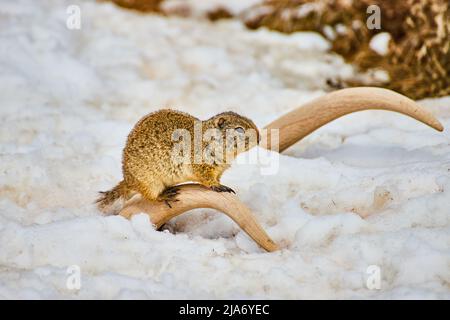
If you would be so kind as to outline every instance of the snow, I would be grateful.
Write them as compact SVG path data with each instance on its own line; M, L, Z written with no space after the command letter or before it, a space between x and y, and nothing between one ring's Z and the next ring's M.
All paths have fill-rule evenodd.
M93 204L98 191L110 188L121 179L121 153L127 133L141 116L163 107L177 108L204 119L223 110L233 110L251 118L261 127L287 111L325 93L327 78L352 76L354 70L337 56L326 53L327 43L318 35L309 33L290 36L264 30L248 31L238 21L230 20L213 24L204 20L142 15L118 8L109 3L40 0L2 1L0 8L0 164L0 298L99 298L106 299L153 298L282 298L295 299L318 298L450 298L450 138L447 131L440 133L401 115L379 111L367 111L346 116L325 126L276 158L279 162L277 174L261 174L262 165L235 165L225 173L222 183L234 188L282 250L271 253L264 252L225 215L209 210L200 209L176 218L170 226L176 233L155 231L146 215L140 214L128 220L118 216L102 216ZM446 128L450 127L450 97L420 101L437 116ZM66 26L66 7L77 3L81 8L81 30L69 30ZM75 289L68 284L71 266L80 266L82 287ZM371 267L379 268L381 276L380 290L367 288Z
M263 0L210 0L206 1L202 0L165 0L161 5L163 11L172 11L178 8L186 8L188 11L190 16L194 16L198 18L205 18L207 13L219 9L225 9L233 15L238 15L243 13L243 12L251 7L261 3Z
M391 38L390 34L386 32L381 32L383 33L379 33L372 37L372 38L369 44L369 47L377 53L383 56L388 54L389 48L389 42Z

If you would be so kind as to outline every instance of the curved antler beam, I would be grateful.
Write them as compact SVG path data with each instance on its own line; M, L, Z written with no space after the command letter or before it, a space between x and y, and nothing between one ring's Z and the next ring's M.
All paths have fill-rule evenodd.
M312 101L282 116L265 127L268 130L263 130L260 146L272 150L270 129L279 129L279 152L283 151L320 127L344 115L355 112L372 109L379 109L397 112L411 117L439 131L443 130L442 124L428 111L412 100L391 90L374 87L358 87L339 90L328 94Z
M391 90L373 87L358 87L339 90L314 100L288 113L269 124L262 133L261 146L271 150L271 129L279 129L279 152L283 151L320 127L344 115L355 112L372 109L387 110L402 113L426 124L439 131L443 130L441 123L429 112L410 99ZM171 202L171 209L163 202L150 202L144 199L132 200L121 210L120 215L130 218L133 214L143 212L148 214L152 222L158 228L175 216L196 208L213 208L226 214L233 220L254 240L262 247L268 251L274 251L278 249L277 245L272 241L256 220L251 211L234 195L230 193L218 193L198 184L188 184L179 186L179 192L176 198L178 202Z
M141 198L135 201L131 200L130 203L126 204L119 214L129 219L134 214L143 212L149 215L152 223L155 224L157 229L174 217L179 215L187 211L198 208L208 208L215 209L224 213L237 223L251 238L263 248L271 253L279 248L258 223L253 214L234 194L224 192L220 193L213 191L206 187L196 184L187 184L178 186L179 192L175 199L179 201L170 202L171 209L163 202L156 201L151 202Z

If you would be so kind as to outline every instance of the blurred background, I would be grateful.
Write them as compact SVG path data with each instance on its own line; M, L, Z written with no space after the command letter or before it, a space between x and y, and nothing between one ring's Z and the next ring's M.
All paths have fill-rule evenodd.
M224 19L238 19L249 29L266 28L289 34L301 31L315 31L331 42L330 51L338 54L358 68L361 72L373 71L379 69L386 71L388 76L383 79L334 79L329 79L329 85L337 87L364 85L377 85L389 88L415 99L445 96L450 93L450 15L449 2L445 0L409 0L401 1L379 0L259 0L227 1L213 0L209 1L195 0L111 0L120 6L144 12L186 17L201 16L212 21Z

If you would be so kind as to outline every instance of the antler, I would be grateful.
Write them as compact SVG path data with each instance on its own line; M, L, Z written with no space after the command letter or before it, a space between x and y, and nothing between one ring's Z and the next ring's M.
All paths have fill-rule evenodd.
M268 130L263 130L260 146L268 149L272 148L271 129L279 129L279 152L283 151L312 132L324 125L344 115L355 112L371 109L378 109L398 112L411 117L439 131L443 130L442 124L429 112L412 100L402 95L387 89L372 87L358 87L339 90L328 94L312 101L282 116L265 127Z
M263 248L268 251L274 251L278 249L277 245L270 238L259 224L252 213L234 194L225 192L219 193L201 185L195 184L187 184L178 186L179 192L176 198L177 201L171 202L171 208L167 206L164 202L157 201L151 202L144 199L132 200L124 207L120 213L123 217L130 218L134 214L142 212L147 213L150 217L151 222L155 225L157 229L172 218L192 209L199 208L208 208L215 209L224 213L232 219L257 243Z
M420 121L439 131L443 130L441 123L429 112L407 97L386 89L371 87L362 87L339 90L326 95L302 106L288 113L266 126L261 139L261 146L271 149L271 134L270 129L279 129L279 151L281 152L318 128L344 115L354 112L371 109L379 109L393 111L407 115ZM119 214L128 218L135 213L144 212L149 214L151 221L158 228L174 217L195 208L210 208L218 210L226 214L231 218L254 240L262 247L268 251L273 251L278 249L277 245L273 242L257 222L251 211L232 194L228 193L218 193L200 185L192 184L180 186L177 202L172 202L172 209L163 202L152 202L142 199L135 201L131 200L122 210Z

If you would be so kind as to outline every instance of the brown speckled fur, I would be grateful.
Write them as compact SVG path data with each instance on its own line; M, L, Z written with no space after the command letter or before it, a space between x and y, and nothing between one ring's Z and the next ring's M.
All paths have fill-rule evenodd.
M105 212L117 199L127 200L137 192L149 200L161 200L161 193L168 188L184 182L193 181L209 187L215 187L220 186L220 179L222 174L230 165L226 163L219 164L193 163L194 155L194 145L191 149L191 164L177 164L172 161L172 151L175 143L172 139L172 133L177 129L187 129L194 140L194 123L200 120L186 113L168 109L164 109L147 115L139 120L128 136L123 153L122 169L124 179L115 187L109 191L103 193L97 201L99 208ZM234 129L241 126L244 130L251 129L258 130L252 121L233 112L224 112L205 121L201 121L202 133L211 128L219 128L219 121L222 125L220 129L224 137L226 129ZM246 144L246 151L254 146ZM207 146L203 141L203 149Z

